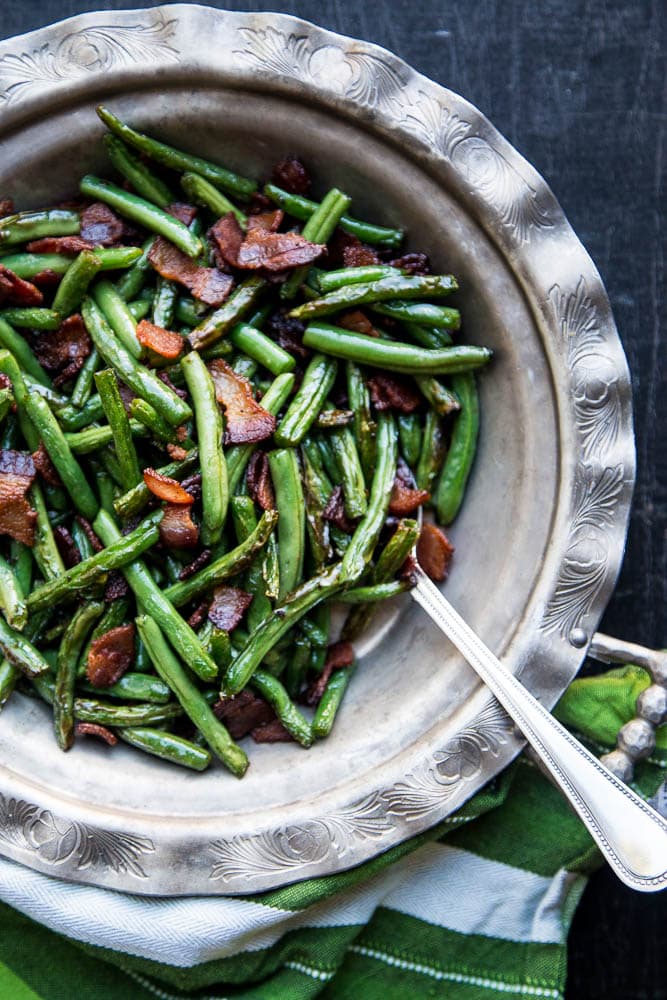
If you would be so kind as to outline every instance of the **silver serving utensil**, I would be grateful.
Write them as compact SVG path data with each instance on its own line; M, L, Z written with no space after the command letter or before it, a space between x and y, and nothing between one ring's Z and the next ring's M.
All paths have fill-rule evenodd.
M515 722L525 738L535 751L554 782L559 787L591 834L606 859L619 878L630 887L645 892L657 891L667 886L667 824L662 817L586 750L528 691L503 665L455 610L417 564L415 586L409 593L465 657Z

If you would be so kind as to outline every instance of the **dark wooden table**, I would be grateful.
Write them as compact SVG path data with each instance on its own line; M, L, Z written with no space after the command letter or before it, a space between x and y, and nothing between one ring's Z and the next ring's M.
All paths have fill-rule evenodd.
M667 250L663 216L667 183L667 7L663 0L383 0L263 3L229 1L214 5L238 10L271 9L298 15L340 32L371 40L392 49L421 72L461 94L478 106L547 179L573 226L594 259L605 281L633 375L638 462L637 486L624 569L603 622L603 630L651 646L666 644L667 548L667 370L659 330L667 304L665 277ZM647 897L626 890L604 871L591 880L571 931L568 1000L663 1000L667 995L659 949L667 923L667 896ZM13 35L85 10L132 8L142 3L65 0L7 0L0 8L0 38Z

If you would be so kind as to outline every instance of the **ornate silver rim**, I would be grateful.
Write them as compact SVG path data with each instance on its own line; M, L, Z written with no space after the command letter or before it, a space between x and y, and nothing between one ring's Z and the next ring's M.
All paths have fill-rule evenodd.
M601 279L544 181L475 108L460 97L417 73L394 55L374 45L334 34L287 15L232 13L195 5L174 5L145 10L85 14L0 44L0 101L3 132L23 127L54 103L81 97L97 81L126 88L158 73L216 83L312 99L393 142L409 141L434 175L453 190L511 266L539 325L558 399L561 448L576 458L562 464L554 534L566 539L565 547L546 554L543 571L522 620L531 631L530 658L510 644L507 657L529 688L551 707L577 670L614 585L623 552L635 467L629 373ZM411 747L378 770L373 788L354 780L311 803L300 803L269 818L261 830L242 816L192 820L143 817L67 802L17 777L8 764L0 769L0 852L31 867L60 877L128 891L159 895L248 893L351 867L442 820L508 763L522 746L509 720L482 689L462 707L458 735L443 742L435 725L418 747Z

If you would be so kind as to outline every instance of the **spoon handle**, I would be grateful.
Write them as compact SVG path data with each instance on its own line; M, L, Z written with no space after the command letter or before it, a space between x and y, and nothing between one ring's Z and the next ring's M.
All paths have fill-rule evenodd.
M637 795L600 764L527 690L501 663L453 608L422 570L417 569L417 586L411 592L412 596L464 656L516 723L595 840L606 859L621 880L630 887L646 892L659 890L667 886L667 823Z

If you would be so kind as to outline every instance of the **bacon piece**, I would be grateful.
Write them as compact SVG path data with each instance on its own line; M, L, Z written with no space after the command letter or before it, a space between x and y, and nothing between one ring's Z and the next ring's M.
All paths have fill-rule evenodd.
M130 588L122 573L117 570L113 570L109 574L105 587L102 600L106 603L112 603L116 600L124 597L128 595Z
M371 336L378 337L379 333L367 315L361 310L355 310L345 313L338 319L338 324L345 329L365 334Z
M259 226L250 226L244 239L242 231L233 213L228 213L216 222L209 234L222 258L230 266L244 270L256 270L261 269L273 272L277 272L313 262L326 250L326 246L312 243L298 233L281 233L269 231Z
M50 269L45 269L32 277L32 283L41 289L51 290L57 287L60 283L63 276Z
M326 660L322 671L318 678L311 684L307 691L304 699L307 705L314 706L318 704L324 692L333 671L337 669L349 668L354 662L354 650L351 644L345 641L339 641L328 647Z
M274 166L272 173L272 179L274 183L291 193L304 196L308 194L311 186L311 179L309 173L301 160L293 155L288 155Z
M216 268L202 267L183 253L165 238L157 236L147 257L154 268L162 277L182 284L192 292L193 296L208 305L215 306L221 305L230 293L233 283L232 277Z
M0 262L0 303L9 302L24 307L40 306L43 302L43 293L32 283L21 278Z
M264 451L259 450L254 452L249 461L247 471L247 483L248 491L252 499L265 511L275 509L275 499L267 455Z
M102 543L94 531L90 522L86 518L81 515L76 515L76 519L86 535L95 553L96 552L100 552L104 547Z
M349 244L343 248L343 263L344 267L361 267L373 265L380 263L380 259L377 253L371 247L367 246L359 241L355 244Z
M199 538L199 529L192 519L189 505L168 503L159 526L160 541L169 548L192 548L197 545Z
M180 446L169 442L166 446L167 453L173 461L182 461L186 459L188 452Z
M109 687L118 681L126 672L134 661L135 653L135 624L127 624L113 628L92 642L89 649L86 670L87 677L91 684L97 687Z
M406 558L401 567L398 575L401 580L407 582L412 588L418 583L417 572L418 563L414 556L411 552Z
M14 214L15 210L14 208L14 204L12 199L0 199L0 220Z
M430 261L428 257L425 253L417 252L411 252L400 257L389 261L389 266L404 270L411 275L427 275L431 273Z
M217 718L223 722L233 740L237 740L242 738L255 728L271 721L275 718L272 708L261 698L246 688L235 696L221 699L214 704L212 709Z
M12 383L10 379L4 372L0 372L0 389L6 389L4 388L13 389Z
M94 248L95 244L89 240L75 235L55 237L46 237L27 243L26 250L31 253L35 253L75 255L85 250L89 250Z
M81 316L76 313L66 319L57 330L41 332L34 342L34 350L40 362L47 372L56 374L54 385L59 385L76 376L91 351L92 345Z
M47 484L54 487L62 487L62 482L55 467L52 462L43 442L40 442L39 448L32 455L33 462L36 470Z
M218 219L208 232L209 240L213 242L214 255L218 266L224 265L237 266L239 252L244 238L243 232L234 214L230 212Z
M417 489L413 475L409 467L403 458L399 458L395 477L392 489L389 508L390 513L399 516L404 516L413 512L430 498L430 494L427 490Z
M347 533L351 533L355 527L354 522L349 519L345 513L343 489L341 485L336 485L333 490L322 513L324 519L334 524L341 530Z
M0 534L5 534L31 547L34 543L34 538L37 515L26 498L27 492L35 478L36 472L33 460L29 454L12 450L0 450Z
M305 330L305 324L299 320L287 315L287 310L280 310L272 315L267 322L267 333L278 341L279 345L291 353L305 359L310 356L310 350L303 345L303 337Z
M226 631L231 632L240 623L253 599L252 595L238 588L223 585L215 588L212 601L208 611L208 618L215 626Z
M187 620L188 625L195 630L199 628L206 620L208 611L208 601L203 601L194 610Z
M248 216L247 228L249 232L257 228L270 232L277 232L284 218L284 212L280 209L276 209L272 211L262 212Z
M368 383L371 399L378 411L393 409L403 413L412 413L421 403L421 397L418 391L407 379L397 375L380 372L376 372L368 378Z
M423 570L432 580L441 581L446 578L450 561L455 550L442 530L434 524L424 523L417 544L417 558Z
M193 496L195 501L201 499L202 493L202 477L201 473L195 473L181 480L181 487Z
M179 334L156 325L143 318L137 325L136 333L139 343L162 358L169 360L175 360L183 352L184 340Z
M187 203L175 202L166 207L166 211L187 226L191 225L197 215L197 208Z
M252 739L257 743L295 742L294 738L283 725L280 720L276 718L253 729L250 734Z
M193 503L194 498L178 481L167 476L148 466L143 471L144 483L153 494L160 499L172 504L189 505Z
M210 549L203 549L201 553L193 560L181 569L178 575L178 579L182 581L189 578L209 563L212 554Z
M255 191L251 196L249 204L248 212L250 215L263 213L271 208L273 204L269 198L260 191Z
M80 236L96 246L112 246L121 240L125 232L125 224L105 203L95 202L84 209L81 215Z
M77 722L75 725L75 736L94 736L102 740L110 746L115 746L118 740L114 733L106 727L99 724L87 722Z
M55 542L64 564L67 569L71 568L81 562L81 556L72 536L67 528L63 525L58 525L53 529L53 533Z
M217 401L224 407L226 416L224 444L256 443L270 437L276 427L276 418L255 401L251 384L247 379L239 375L222 359L215 359L209 366L209 371L213 379Z

